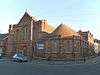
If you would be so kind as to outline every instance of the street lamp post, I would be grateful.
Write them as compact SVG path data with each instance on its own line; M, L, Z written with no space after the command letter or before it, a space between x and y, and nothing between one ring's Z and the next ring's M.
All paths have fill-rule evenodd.
M73 43L72 41L73 45L72 53L72 57L74 60L75 62L75 49L74 51L75 46L74 35L73 36Z

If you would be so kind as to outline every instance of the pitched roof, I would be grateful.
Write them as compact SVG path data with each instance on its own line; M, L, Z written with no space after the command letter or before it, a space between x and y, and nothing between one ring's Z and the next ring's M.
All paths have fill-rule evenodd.
M8 34L0 34L0 41L2 41L6 36L7 38Z
M60 35L61 37L70 36L74 35L79 36L79 34L69 27L64 24L60 24L52 33L51 35Z
M24 21L24 22L30 19L33 19L35 22L36 20L33 16L29 15L26 11L25 13L22 17L18 23L19 25L20 23L20 22Z
M42 31L45 32L49 33L53 32L54 28L54 27L47 22L47 20L40 20L42 23Z
M54 29L54 27L50 25L48 25L47 28L48 33L51 33Z

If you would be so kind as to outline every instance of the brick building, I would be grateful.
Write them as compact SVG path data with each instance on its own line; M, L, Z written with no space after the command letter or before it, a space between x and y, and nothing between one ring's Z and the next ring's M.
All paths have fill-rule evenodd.
M96 52L94 52L93 44L94 46L94 41L93 34L89 31L82 32L81 30L77 32L83 37L83 40L84 38L87 42L88 40L89 51L90 55L92 55Z
M17 52L21 52L22 53L30 58L37 58L35 57L44 58L58 58L65 59L70 58L87 57L89 56L90 46L90 44L92 48L91 42L92 44L93 42L93 37L88 31L87 33L83 32L77 32L72 29L66 25L62 24L60 24L54 31L54 28L46 21L48 20L36 20L34 17L30 16L26 11L25 13L18 23L18 24L9 25L9 32L7 40L7 47L5 51L7 54L7 56L12 57L13 54ZM88 40L87 38L88 36ZM92 42L91 40L92 38ZM87 35L84 35L85 34ZM85 36L87 37L84 37Z
M44 57L54 59L61 58L61 59L76 58L88 57L89 54L88 41L84 40L82 36L81 36L76 32L72 29L66 25L62 24L60 24L47 38L47 36L42 38L41 41L42 39L42 44L41 42L37 44L40 45L38 44L42 45L43 48L38 48L37 46L35 53L35 57Z
M33 56L34 44L37 40L43 36L47 35L53 31L53 27L52 27L48 24L46 20L38 20L38 21L27 13L26 11L25 13L21 19L18 23L19 24L9 25L9 29L8 42L8 47L6 51L8 54L6 55L11 56L15 53L18 52L20 52L27 56L31 57Z

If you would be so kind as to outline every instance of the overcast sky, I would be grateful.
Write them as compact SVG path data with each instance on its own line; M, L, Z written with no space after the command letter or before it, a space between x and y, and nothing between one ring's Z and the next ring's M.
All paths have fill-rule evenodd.
M18 23L18 22L25 12L27 8L27 12L34 17L38 19L44 19L48 20L49 23L56 27L61 23L69 24L69 26L70 26L77 31L78 30L88 31L89 30L93 33L94 37L100 39L100 30L99 26L100 22L100 0L0 0L0 33L6 33L8 32L8 28L9 24L13 24Z

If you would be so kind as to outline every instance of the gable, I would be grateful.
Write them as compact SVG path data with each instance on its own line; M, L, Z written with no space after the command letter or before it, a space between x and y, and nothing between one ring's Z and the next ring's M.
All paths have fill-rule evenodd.
M32 18L26 11L25 13L21 19L20 20L18 24L18 25L29 24L31 22Z

